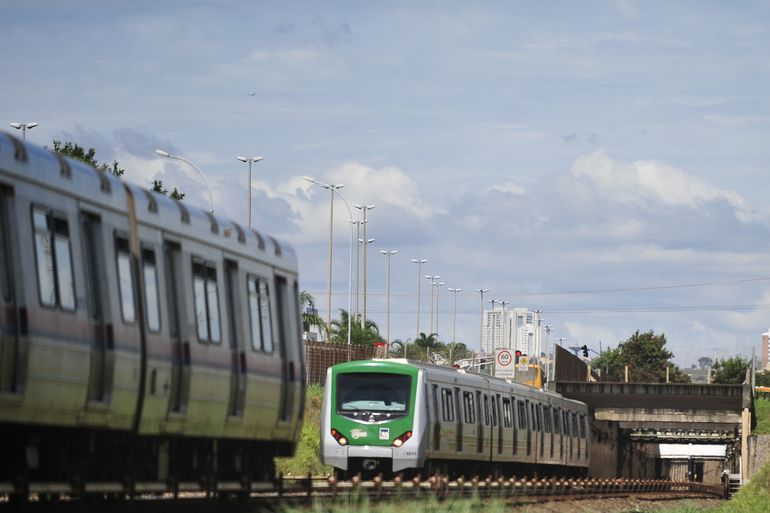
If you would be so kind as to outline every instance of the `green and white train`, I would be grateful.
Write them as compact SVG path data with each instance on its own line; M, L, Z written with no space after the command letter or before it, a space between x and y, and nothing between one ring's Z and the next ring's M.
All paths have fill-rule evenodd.
M432 475L438 473L454 476L465 475L544 473L549 475L584 474L589 466L591 450L586 404L553 393L491 377L448 368L423 365L401 359L355 361L336 365L327 370L321 429L322 462L334 466L345 478L360 473L365 476L402 474L409 475Z

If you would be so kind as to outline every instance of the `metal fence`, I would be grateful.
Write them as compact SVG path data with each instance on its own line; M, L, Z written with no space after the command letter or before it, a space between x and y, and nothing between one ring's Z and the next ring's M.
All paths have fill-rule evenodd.
M349 361L370 359L375 357L375 348L371 346L363 346L310 341L305 341L305 357L307 372L307 384L314 384L325 385L326 373L327 368L335 364Z

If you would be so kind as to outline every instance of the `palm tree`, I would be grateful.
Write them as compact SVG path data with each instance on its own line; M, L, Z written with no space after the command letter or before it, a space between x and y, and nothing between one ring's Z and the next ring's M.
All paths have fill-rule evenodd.
M309 332L311 327L317 327L320 335L321 335L328 339L328 328L326 323L318 313L315 307L315 301L312 295L308 292L304 290L300 292L300 301L302 308L302 315L303 329L305 333Z
M438 347L439 343L437 337L437 333L432 333L427 336L425 332L420 332L419 337L415 340L415 344L423 348L434 348Z
M351 332L350 341L352 345L372 345L381 339L378 327L374 321L366 320L363 330L360 324L360 316L356 319L350 319ZM340 309L340 318L332 320L331 327L330 340L337 343L347 343L348 339L348 321L349 315L348 311L344 309Z

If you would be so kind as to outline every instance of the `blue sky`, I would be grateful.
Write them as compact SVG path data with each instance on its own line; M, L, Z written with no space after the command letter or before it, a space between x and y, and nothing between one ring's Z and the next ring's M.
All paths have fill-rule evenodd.
M677 362L687 367L701 356L750 354L770 325L770 212L766 204L770 125L770 9L768 2L665 1L507 2L117 2L73 1L65 3L5 1L0 27L7 47L0 84L4 122L38 121L28 138L41 145L59 139L94 147L100 160L118 159L130 180L149 185L155 177L186 192L188 203L207 208L208 192L190 168L152 154L157 147L187 157L203 170L211 183L216 213L246 223L247 169L235 156L260 154L266 158L254 166L254 225L296 245L301 264L301 283L325 309L329 194L301 179L305 174L343 185L347 202L378 205L369 217L368 236L376 239L368 262L370 316L386 331L385 260L379 249L399 249L392 261L392 338L410 338L415 332L416 268L410 258L428 258L422 274L439 274L448 287L463 288L457 304L457 339L478 345L479 299L472 289L490 288L488 297L543 311L556 336L597 349L615 345L638 329L666 333ZM348 231L344 209L335 202L334 309L347 306ZM439 299L441 339L450 340L451 307L444 288ZM422 286L423 332L428 329L427 281Z

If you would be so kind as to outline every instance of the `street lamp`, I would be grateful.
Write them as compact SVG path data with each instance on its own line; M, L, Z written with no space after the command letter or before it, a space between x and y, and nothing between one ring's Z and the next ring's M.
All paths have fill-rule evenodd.
M362 330L365 328L366 316L367 292L367 248L368 242L364 243L363 260L363 299L361 323ZM375 208L375 205L354 205L355 208L362 210L364 227L363 238L366 241L367 211Z
M334 196L335 192L339 194L339 190L343 188L344 184L328 184L317 180L311 177L305 176L304 179L310 182L318 185L330 191L330 213L329 232L328 255L328 277L327 312L327 324L331 325L332 307L332 272L333 250L333 218ZM349 217L352 221L352 216ZM351 232L352 234L352 225Z
M433 284L436 288L436 321L434 333L436 333L437 341L438 343L439 323L439 287L443 286L445 282L438 282Z
M260 156L252 157L246 157L238 156L237 159L243 162L247 162L249 170L248 187L249 194L248 197L248 226L250 230L252 226L252 163L258 162L264 159Z
M550 383L552 379L551 373L553 366L553 356L549 352L549 336L552 330L552 326L547 324L544 327L546 335L546 355L548 359L548 365L546 375L548 382Z
M31 129L39 125L39 123L35 122L21 123L15 122L13 122L9 125L14 128L22 130L23 138L23 140L25 140L26 129Z
M356 282L355 286L356 290L355 297L355 317L358 318L360 312L359 308L360 308L359 292L360 288L359 280L360 276L360 243L357 242L356 247ZM356 241L360 241L360 227L364 222L360 220L354 220L350 222L356 226Z
M495 336L495 305L498 301L495 299L490 299L486 302L490 302L492 306L492 338L491 336L492 341L492 345L491 350L494 351L497 347Z
M490 290L481 288L475 290L480 293L480 299L481 297L480 306L480 353L484 355L483 340L483 316L484 298L484 294Z
M425 278L430 281L431 285L431 296L430 319L430 326L428 335L434 333L433 326L433 311L434 307L433 294L433 284L441 277L438 275L425 275Z
M460 288L448 288L447 290L454 295L453 302L453 323L452 338L452 342L455 343L456 341L456 310L457 294L463 290Z
M211 189L205 175L203 173L195 164L183 157L178 155L171 154L165 150L156 149L155 152L158 155L164 157L178 160L182 161L186 163L192 167L199 173L203 180L207 188L209 193L210 205L209 213L214 214L213 198Z
M411 263L412 262L417 264L417 310L416 333L416 338L419 338L420 326L420 306L421 302L420 293L420 276L421 274L420 269L422 264L427 262L427 259L411 259Z
M396 250L392 250L388 251L384 250L380 250L380 253L387 256L387 336L386 357L387 357L389 346L390 348L390 329L391 307L391 256L399 252Z
M332 191L332 201L335 193L336 193L345 205L349 215L349 220L351 228L351 232L349 246L349 262L348 297L348 320L347 333L348 355L348 361L351 357L351 320L352 282L352 256L353 234L352 213L347 202L338 190L344 186L340 184L336 185L327 184L310 177L305 176L304 179L312 183ZM332 243L331 235L332 233L330 225L329 274L329 308L328 325L331 324L331 275L331 241ZM327 327L327 337L328 335L328 326Z

